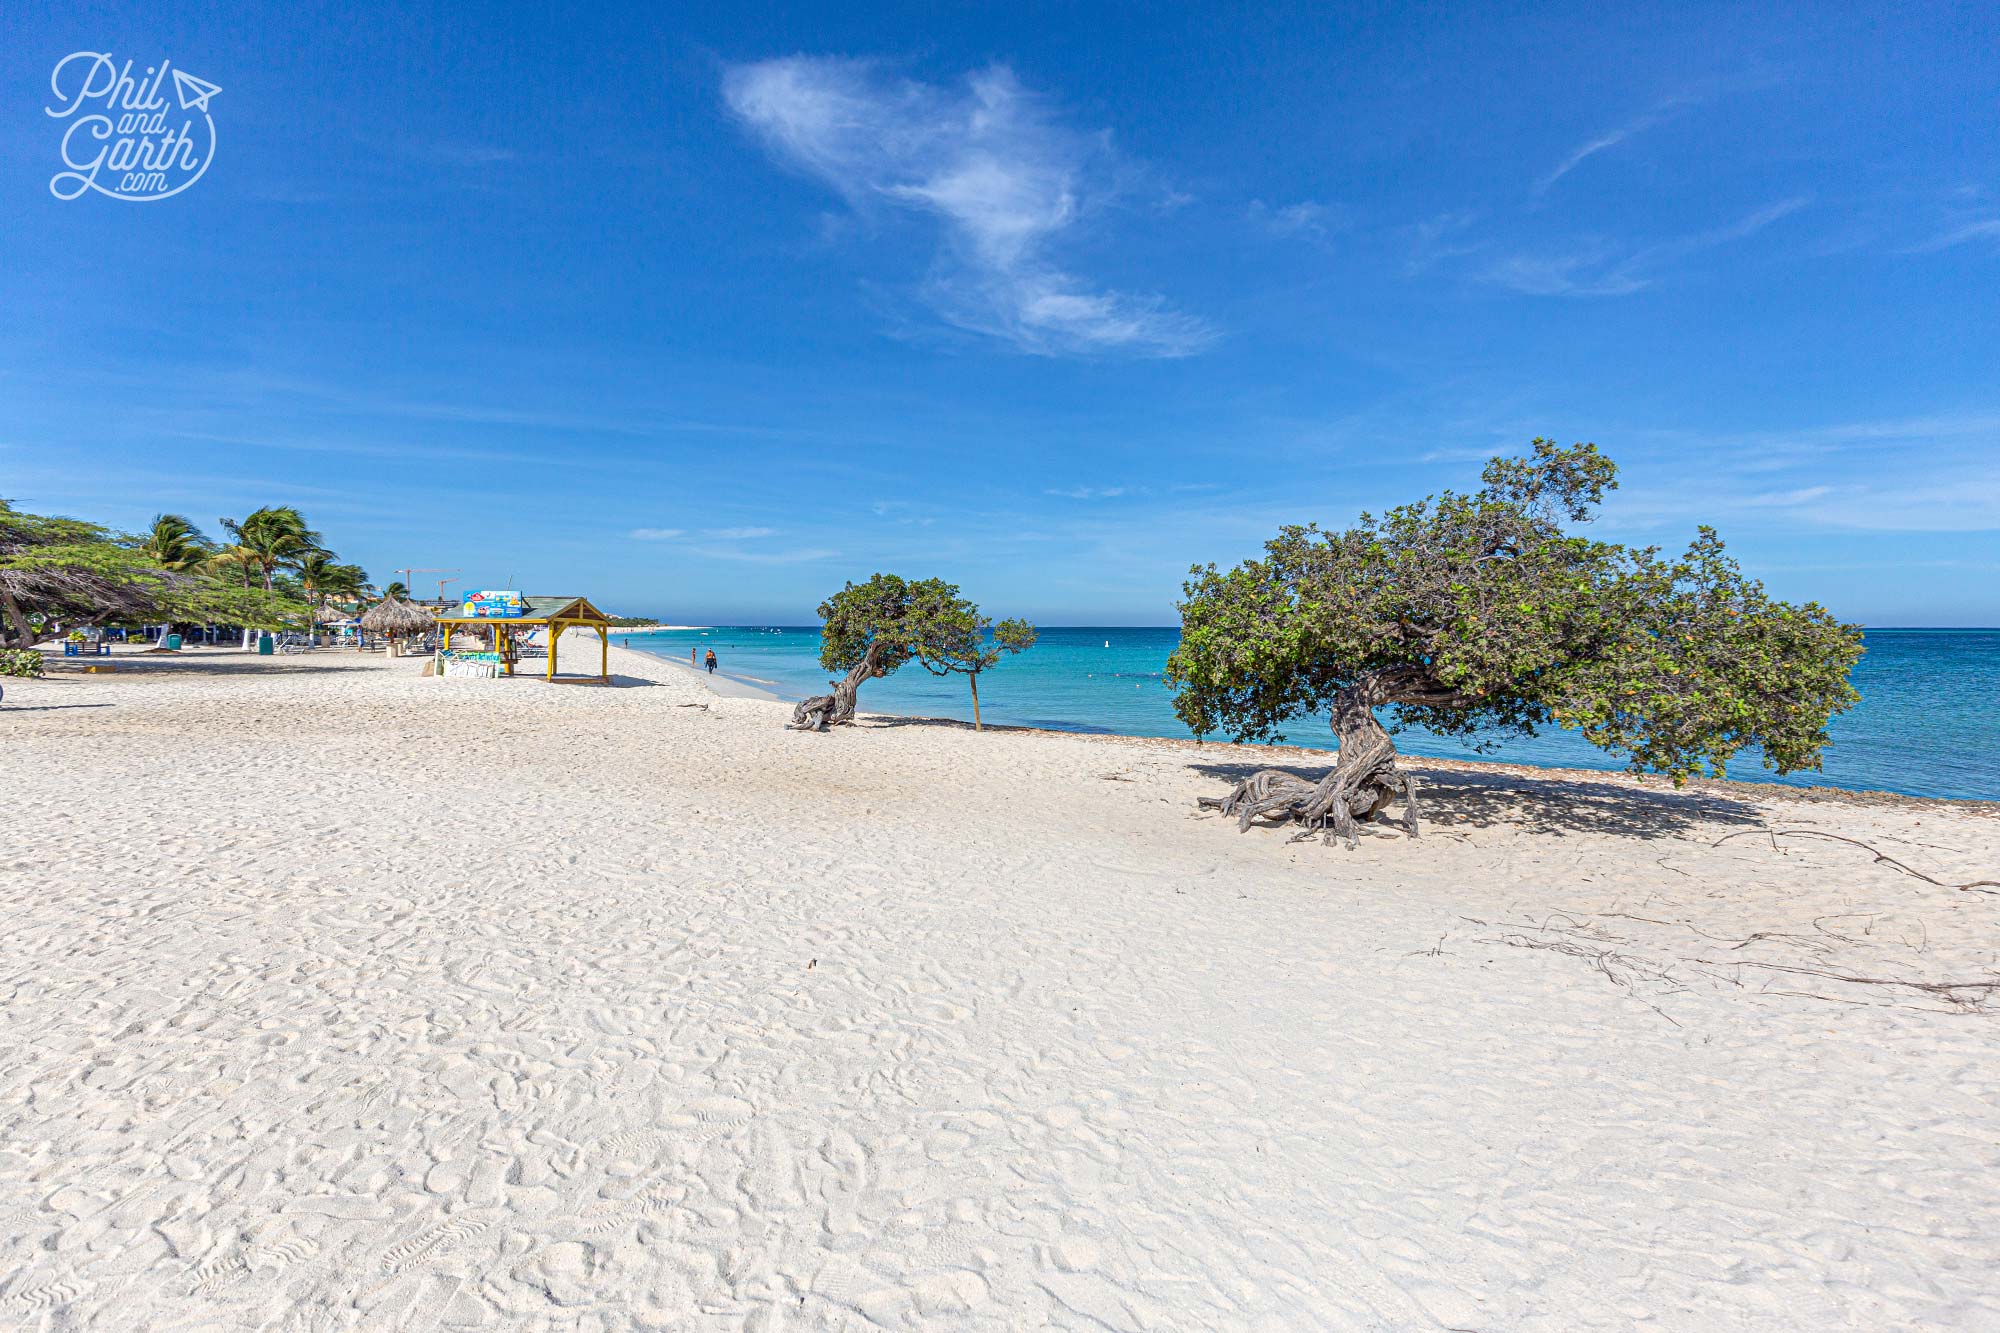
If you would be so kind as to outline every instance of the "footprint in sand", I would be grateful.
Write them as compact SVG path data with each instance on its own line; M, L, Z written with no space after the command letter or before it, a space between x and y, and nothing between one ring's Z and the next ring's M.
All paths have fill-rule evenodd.
M320 1248L317 1241L309 1237L290 1235L272 1241L260 1243L251 1248L246 1257L246 1265L251 1272L280 1271L306 1261L316 1255Z
M186 1275L187 1294L196 1297L212 1297L237 1281L249 1276L250 1268L242 1255L230 1255L203 1263Z
M776 1124L760 1123L752 1129L750 1136L751 1159L744 1177L744 1187L753 1203L765 1209L789 1208L803 1202L803 1193L799 1185L796 1158L789 1142Z
M386 1250L381 1261L382 1271L390 1273L399 1273L429 1260L485 1231L490 1224L487 1220L461 1216L433 1227Z
M754 1113L754 1109L747 1101L727 1096L703 1098L691 1104L687 1110L697 1119L702 1135L709 1136L731 1133L748 1122Z
M77 1300L84 1292L84 1285L75 1279L49 1278L25 1285L0 1299L0 1308L20 1312L34 1312L56 1308Z

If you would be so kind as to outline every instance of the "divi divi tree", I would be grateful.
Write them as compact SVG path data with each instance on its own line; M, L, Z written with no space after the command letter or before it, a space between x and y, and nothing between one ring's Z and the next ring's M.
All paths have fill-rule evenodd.
M910 580L879 572L863 585L849 583L817 609L823 623L820 663L826 670L846 672L842 679L831 682L832 693L805 699L796 706L790 728L821 731L853 722L860 686L867 680L884 677L912 662L937 675L965 674L971 686L977 726L977 676L997 664L1003 654L1022 652L1036 640L1034 626L1012 619L995 625L959 593L959 587L938 579Z
M1860 632L1814 603L1775 602L1726 555L1719 535L1705 526L1680 556L1597 541L1577 533L1615 484L1616 467L1591 444L1563 448L1538 438L1529 457L1490 460L1478 492L1444 494L1361 519L1343 532L1289 525L1266 545L1264 556L1225 572L1197 566L1185 586L1181 640L1166 669L1178 714L1197 735L1272 741L1291 720L1328 714L1339 746L1335 767L1318 783L1269 769L1202 803L1251 822L1300 822L1355 845L1355 825L1404 797L1406 829L1417 834L1417 792L1377 711L1386 708L1390 726L1414 724L1476 745L1554 725L1572 730L1644 773L1724 776L1731 757L1752 745L1778 773L1818 769L1830 718L1859 699L1847 676L1861 653Z

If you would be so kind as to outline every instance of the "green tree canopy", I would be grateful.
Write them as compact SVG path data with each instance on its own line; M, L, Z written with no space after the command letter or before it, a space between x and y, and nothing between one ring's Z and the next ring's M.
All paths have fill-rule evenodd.
M100 525L73 519L27 514L0 500L0 646L26 648L38 641L51 622L102 623L108 620L138 620L155 614L172 578L133 544Z
M916 603L914 621L920 628L920 640L913 658L934 675L964 675L968 681L976 729L983 729L977 686L979 675L997 665L1004 655L1020 653L1033 645L1038 635L1033 625L1022 619L1005 619L996 625L972 603L957 596L957 587L932 580Z
M1528 459L1494 458L1475 493L1446 492L1335 532L1290 525L1266 545L1264 556L1225 572L1198 567L1185 587L1182 639L1166 670L1177 712L1197 735L1226 734L1241 740L1276 740L1291 720L1331 711L1343 758L1307 816L1344 822L1328 803L1353 746L1372 755L1373 777L1348 774L1353 787L1340 799L1362 815L1387 802L1394 753L1372 710L1391 705L1394 719L1480 744L1550 725L1571 729L1640 770L1684 778L1707 770L1721 776L1737 752L1754 745L1779 773L1818 768L1829 718L1857 701L1847 674L1861 652L1859 628L1839 623L1819 604L1775 602L1725 554L1722 540L1705 526L1681 556L1596 541L1568 530L1588 520L1615 482L1615 466L1591 444L1565 448L1538 438Z
M818 608L823 623L820 665L830 671L846 671L844 680L833 682L833 694L805 700L794 713L793 727L818 730L852 721L861 682L886 676L913 661L935 675L965 674L972 683L976 712L976 675L998 663L1002 654L1022 651L1034 642L1035 629L1024 621L1009 620L996 627L953 585L937 578L913 581L880 572L860 586L851 582Z
M206 559L207 548L192 525L163 514L146 534L132 538L86 521L24 513L0 500L0 646L27 647L38 641L52 622L71 624L139 623L149 621L230 623L262 629L306 624L309 609L299 600L268 590L236 586Z

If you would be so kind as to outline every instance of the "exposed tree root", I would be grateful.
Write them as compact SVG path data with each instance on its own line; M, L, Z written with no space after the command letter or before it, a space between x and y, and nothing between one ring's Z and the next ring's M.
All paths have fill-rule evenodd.
M1410 839L1420 837L1418 780L1398 767L1393 740L1373 716L1373 706L1381 702L1382 680L1372 678L1342 690L1333 707L1332 724L1340 745L1334 769L1316 784L1281 770L1262 770L1239 783L1226 797L1200 797L1199 806L1238 816L1239 831L1246 831L1259 819L1276 825L1294 821L1320 833L1326 846L1342 838L1351 850L1358 846L1358 822L1373 818L1399 796L1405 801L1403 826Z
M1363 770L1340 764L1317 784L1281 770L1263 770L1242 781L1226 796L1199 798L1199 806L1237 817L1240 832L1260 820L1274 825L1295 822L1306 825L1305 838L1318 832L1328 846L1340 837L1350 849L1358 846L1358 823L1379 814L1399 794L1405 801L1403 827L1410 838L1420 837L1418 779L1387 762Z
M827 731L832 723L836 705L836 696L829 694L806 698L796 705L787 729L810 731Z

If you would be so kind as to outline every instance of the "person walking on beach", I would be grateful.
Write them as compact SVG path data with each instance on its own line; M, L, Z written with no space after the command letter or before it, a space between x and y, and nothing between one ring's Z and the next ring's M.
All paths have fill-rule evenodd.
M717 659L714 650L711 649L706 652L705 661L706 670L711 674L715 673L717 666Z
M690 646L690 665L698 665L697 654L698 650L696 646Z

